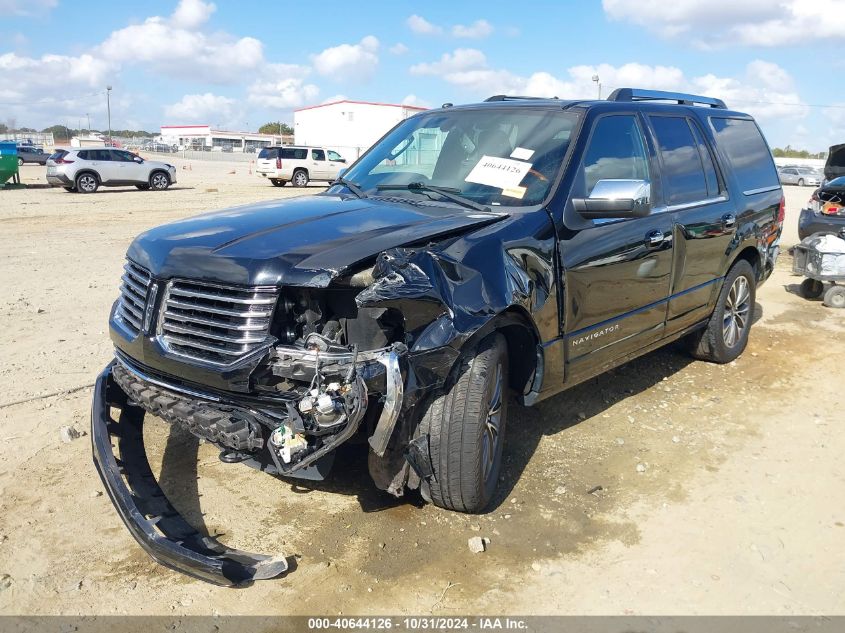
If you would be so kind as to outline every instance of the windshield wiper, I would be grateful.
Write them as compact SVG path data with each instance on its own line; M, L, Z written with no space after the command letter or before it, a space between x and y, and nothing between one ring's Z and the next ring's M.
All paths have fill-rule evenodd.
M490 208L460 195L461 190L456 188L441 187L430 185L420 182L413 182L406 185L394 185L386 184L377 186L378 191L401 190L405 190L421 192L431 192L436 193L446 198L463 206L484 212L491 212Z
M361 199L368 197L364 191L356 184L346 180L342 177L337 177L339 178L335 178L332 184L339 184L344 186L348 189L357 197Z

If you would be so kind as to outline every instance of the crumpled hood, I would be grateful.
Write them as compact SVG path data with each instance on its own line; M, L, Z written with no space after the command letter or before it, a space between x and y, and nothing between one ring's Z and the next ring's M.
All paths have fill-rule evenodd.
M500 220L504 215L446 206L407 204L383 200L319 195L260 203L207 214L157 227L139 235L129 247L128 257L160 278L176 277L240 285L283 285L324 287L343 270L390 248L465 230Z

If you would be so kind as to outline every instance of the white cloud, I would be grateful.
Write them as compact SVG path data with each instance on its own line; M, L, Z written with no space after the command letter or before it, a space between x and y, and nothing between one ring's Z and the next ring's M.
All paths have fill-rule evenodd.
M29 17L36 16L41 16L47 13L57 6L59 0L0 0L0 15L7 16Z
M310 70L303 66L287 64L272 64L262 72L262 76L250 85L248 89L248 102L269 108L286 109L298 107L309 103L316 99L319 93L319 88L314 84L304 82Z
M90 93L94 89L103 88L106 77L113 67L105 61L89 54L72 56L49 54L36 58L21 56L14 53L0 54L0 76L4 77L0 85L0 102L9 103L23 102L27 99L49 98L51 95L67 93L70 98L83 92Z
M409 70L412 75L442 75L448 73L453 73L471 69L476 69L486 67L486 57L482 51L476 49L466 48L460 48L451 53L444 53L441 57L439 61L427 63L421 63L411 66Z
M454 25L452 28L452 35L461 38L465 38L478 39L488 37L494 30L493 26L487 21L483 19L479 19L469 26L461 25Z
M331 77L339 81L365 80L372 76L378 64L379 60L377 53L380 45L379 40L371 35L367 35L357 44L343 44L328 48L316 55L312 56L312 62L315 70L321 75Z
M410 49L403 43L399 42L389 48L389 52L394 55L403 55L407 53Z
M198 30L215 9L214 5L196 0L182 0L169 19L158 16L150 17L143 22L114 31L96 50L96 54L113 62L131 64L150 64L160 73L215 83L231 83L241 81L244 73L258 68L264 63L263 44L253 37L234 38L224 33L207 34Z
M216 9L216 5L212 3L207 3L200 0L181 0L178 5L171 18L172 24L180 28L191 29L197 28L209 20L211 15Z
M414 14L409 17L406 21L406 23L413 32L423 35L437 35L443 33L443 28L430 22L418 15Z
M428 101L420 99L417 95L413 94L409 94L400 102L404 105L415 106L427 108L431 107Z
M226 124L233 121L235 99L209 93L202 94L186 94L179 102L165 106L164 111L166 119L174 124L205 123L215 126L219 124Z
M821 38L841 38L845 27L845 0L744 0L740 3L733 0L675 0L668 2L661 0L603 0L604 11L610 19L630 22L654 31L665 37L683 36L700 48L722 47L736 44L769 47L817 40Z

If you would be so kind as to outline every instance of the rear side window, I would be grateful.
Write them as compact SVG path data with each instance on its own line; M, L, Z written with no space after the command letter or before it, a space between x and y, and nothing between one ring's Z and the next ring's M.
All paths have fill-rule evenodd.
M49 158L55 161L61 159L69 153L65 150L56 150Z
M267 159L272 160L278 157L278 149L274 148L264 148L259 152L258 159Z
M741 190L746 194L762 189L774 188L780 186L773 159L762 135L754 121L745 119L710 117L711 125L715 135L717 144L727 156L739 183Z
M281 155L283 159L299 160L303 160L307 158L307 150L304 148L283 148L281 151Z
M670 205L704 200L708 197L704 170L698 147L686 118L658 116L649 118L656 135L658 147L663 167L662 177L664 185L666 202Z

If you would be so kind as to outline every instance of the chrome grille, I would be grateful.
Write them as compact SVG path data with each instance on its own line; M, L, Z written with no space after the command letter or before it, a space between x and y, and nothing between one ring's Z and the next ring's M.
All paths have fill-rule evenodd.
M278 290L274 287L238 288L184 280L174 280L169 283L163 300L159 324L160 340L170 352L198 361L219 365L229 365L267 341L272 316L278 296Z
M124 273L121 278L120 296L115 315L133 335L138 335L142 328L146 303L151 282L151 276L149 272L132 262L127 260L124 266Z

